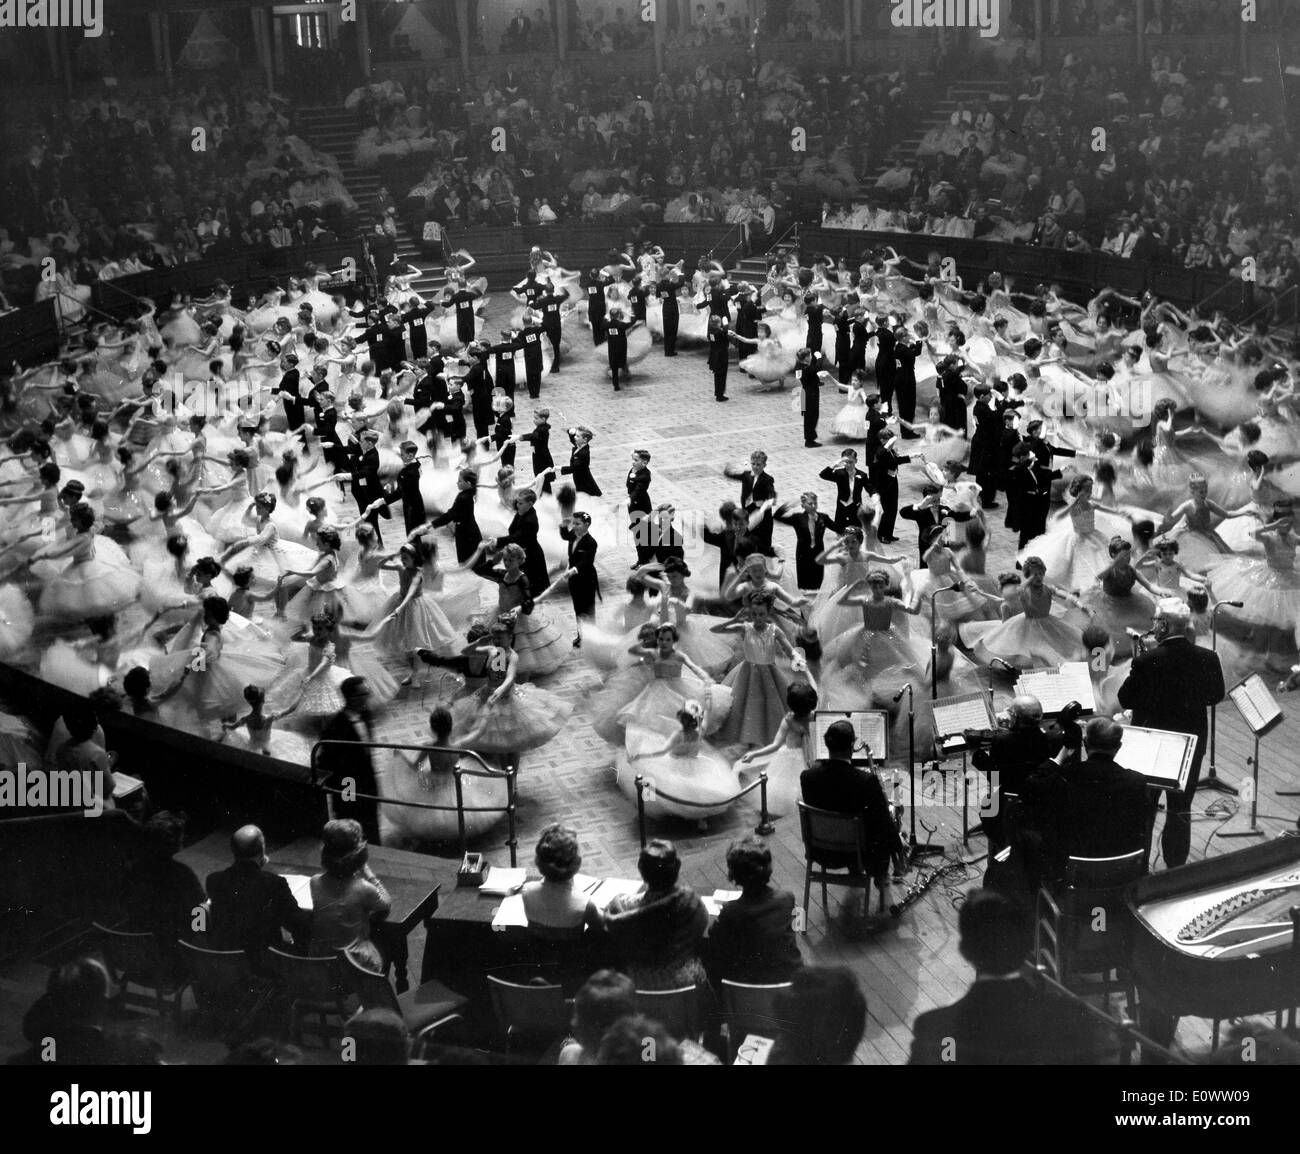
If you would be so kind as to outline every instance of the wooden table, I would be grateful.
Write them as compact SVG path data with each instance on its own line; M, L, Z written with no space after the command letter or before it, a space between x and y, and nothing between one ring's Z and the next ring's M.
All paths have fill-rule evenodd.
M391 908L387 918L376 920L373 927L375 938L394 967L398 991L408 988L409 936L418 925L426 924L438 908L440 886L447 893L447 878L454 888L454 867L438 858L372 845L369 849L370 867L390 894ZM265 868L280 875L310 875L320 872L321 841L317 838L301 838L271 853ZM203 883L210 873L227 868L233 860L227 833L218 832L183 850L176 859L191 867Z

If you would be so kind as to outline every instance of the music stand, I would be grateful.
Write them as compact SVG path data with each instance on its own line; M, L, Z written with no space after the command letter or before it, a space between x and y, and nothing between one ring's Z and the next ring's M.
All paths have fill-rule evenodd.
M1236 708L1242 720L1251 730L1254 741L1254 753L1250 761L1252 773L1251 809L1249 826L1245 830L1217 832L1219 837L1229 838L1263 836L1265 832L1257 826L1259 775L1259 753L1261 737L1275 728L1283 719L1282 710L1266 684L1257 672L1244 679L1228 691L1228 698ZM1279 791L1279 796L1300 796L1300 793Z
M936 766L953 754L960 753L962 757L963 793L962 808L963 844L968 843L971 833L979 831L968 828L968 797L967 754L970 748L963 737L966 729L984 730L995 728L996 722L992 705L992 690L981 690L974 692L935 699L930 702L935 760Z
M882 764L890 757L889 740L889 715L883 710L838 711L828 710L818 710L814 713L811 737L814 751L824 749L824 735L830 725L838 721L848 721L853 727L857 738L852 762L854 766L870 768L875 764ZM861 750L865 755L857 756Z

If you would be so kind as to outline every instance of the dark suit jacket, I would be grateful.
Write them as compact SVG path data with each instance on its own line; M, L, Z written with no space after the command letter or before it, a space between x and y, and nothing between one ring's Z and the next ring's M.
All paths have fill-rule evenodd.
M753 984L773 984L787 981L802 962L793 927L794 895L788 891L774 889L770 885L755 893L745 893L738 899L725 903L713 924L706 945L706 959L710 977L715 981L722 979Z
M1183 638L1164 640L1154 648L1134 658L1128 677L1119 689L1118 697L1121 707L1133 710L1133 723L1137 725L1196 734L1203 746L1207 732L1207 708L1222 701L1226 690L1218 655Z
M653 507L649 495L649 486L653 477L648 469L644 468L630 470L626 479L626 488L628 496L628 507L629 513L637 512L650 513Z
M1050 760L1025 781L1015 824L1019 832L1016 838L1029 853L1029 861L1051 877L1061 877L1069 856L1096 858L1116 856L1147 848L1148 785L1139 773L1120 766L1103 754L1093 754L1080 763L1062 768Z
M285 878L261 868L254 862L237 861L225 869L210 874L206 881L206 891L211 903L209 930L212 947L221 950L260 950L268 947L283 948L281 929L287 930L299 946L310 924L310 914L299 907Z
M342 790L346 779L351 779L354 793L374 796L378 793L370 749L358 743L350 747L346 745L326 746L321 751L319 766L324 773L324 784ZM361 823L369 840L378 840L378 807L376 802L359 797L348 802L336 796L333 801L335 814L339 817L353 818ZM329 718L321 734L321 740L357 743L371 739L364 725L355 725L344 710Z
M974 983L963 998L953 1005L921 1013L913 1025L912 1065L1006 1065L1037 1064L1066 1065L1095 1061L1107 1048L1076 1007L1033 988L1019 977L1008 980L981 980Z
M569 577L568 587L576 612L594 612L594 604L599 592L599 581L596 565L597 543L588 531L580 540L574 538L572 531L562 524L560 528L560 537L567 542L568 566L578 572Z
M575 490L586 495L598 497L603 494L592 474L590 464L590 445L578 446L572 434L570 434L570 440L574 444L569 465L561 467L561 475L572 475Z
M837 506L856 509L861 503L864 491L869 491L870 479L867 473L859 468L849 469L839 469L834 466L828 466L819 472L819 478L833 482L837 489Z
M418 461L404 463L398 474L396 484L384 494L387 501L401 500L406 530L410 531L425 522L425 509L424 500L420 487L421 468Z
M792 529L796 537L796 560L797 582L801 589L820 588L824 577L824 568L815 560L825 548L825 534L832 526L831 520L820 511L816 514L814 524L810 530L808 515L802 508L778 518Z
M800 775L803 799L809 807L843 813L863 813L865 817L863 859L870 875L883 873L888 867L891 856L899 848L898 837L882 786L874 774L854 766L848 761L827 758L818 760ZM856 864L848 855L823 855L819 860L829 868L842 868Z
M482 535L475 517L474 494L470 491L458 491L450 509L430 521L431 526L438 527L453 524L458 561L463 563L471 556L482 540Z

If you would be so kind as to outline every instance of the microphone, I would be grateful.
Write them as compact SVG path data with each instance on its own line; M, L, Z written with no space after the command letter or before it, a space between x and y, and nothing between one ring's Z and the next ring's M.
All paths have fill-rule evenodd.
M893 702L896 703L900 701L902 697L910 688L910 686L904 686L893 696Z
M1014 666L999 657L992 657L989 662L990 666L996 664L1001 666L1006 670L1014 675L1018 675L1020 671Z
M1234 608L1242 608L1244 603L1241 601L1220 601L1215 603L1216 604L1216 608L1220 606L1226 606Z
M1135 641L1140 641L1145 637L1149 635L1149 632L1145 632L1132 627L1126 627L1124 631L1129 638Z

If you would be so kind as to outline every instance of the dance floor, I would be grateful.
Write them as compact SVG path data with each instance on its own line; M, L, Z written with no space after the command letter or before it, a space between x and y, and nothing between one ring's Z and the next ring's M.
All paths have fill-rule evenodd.
M700 531L724 499L738 497L739 485L721 475L725 462L744 463L753 449L766 450L779 499L797 502L800 491L814 489L828 508L834 492L815 475L839 456L829 428L842 399L832 385L822 392L822 449L805 449L789 391L762 390L732 366L728 405L716 404L703 350L684 350L668 361L657 344L617 395L606 382L604 349L593 350L585 328L574 332L574 352L559 375L545 379L541 404L550 407L557 463L566 426L583 423L594 431L593 471L611 503L620 497L632 448L651 451L652 500L674 502L692 568L706 561ZM985 845L981 836L961 844L961 810L929 806L919 809L922 839L946 846L945 863L964 863L908 908L899 922L875 931L858 930L839 915L848 891L832 891L829 917L815 890L804 945L811 961L852 966L866 990L870 1018L857 1060L869 1064L905 1062L910 1046L909 1023L918 1013L961 997L972 975L957 951L956 913L962 893L981 880ZM542 826L557 820L578 830L586 873L633 877L639 841L634 807L614 784L614 748L593 734L587 706L603 679L576 654L567 666L540 683L574 704L574 718L555 740L524 758L519 779L520 857L527 858ZM651 834L674 839L685 861L683 878L705 893L727 886L724 857L729 841L751 830L758 821L756 794L709 822L706 829L677 817L651 822ZM1271 837L1295 823L1296 799L1277 799L1275 790L1294 787L1300 775L1300 724L1290 717L1263 741L1259 824ZM1207 806L1235 811L1238 799L1203 790L1194 809L1192 860L1255 843L1213 837L1219 828L1245 826L1249 805L1228 820L1206 815ZM18 1049L17 1018L44 980L39 967L23 964L0 973L0 1051ZM393 703L379 727L380 740L426 741L426 716L441 692L436 672L425 689ZM1222 777L1235 782L1249 773L1250 739L1231 705L1219 709L1218 765ZM778 884L802 894L804 861L797 819L785 818L771 838ZM634 554L631 542L600 540L599 564L607 607L618 605ZM1014 542L997 512L991 515L988 573L1011 567ZM177 1059L216 1060L221 1049L183 1033L167 1035ZM1177 1040L1189 1048L1203 1049L1208 1043L1208 1023L1185 1018ZM504 824L474 845L498 863L506 862ZM498 284L486 331L502 327L512 306ZM901 468L902 504L919 492L920 467ZM566 597L546 605L566 633L574 624ZM914 526L901 521L899 551L915 555ZM515 427L529 428L531 404L521 393ZM793 533L778 526L776 542L793 559ZM412 969L417 973L419 945L413 939ZM930 871L941 859L928 857L920 867ZM527 452L520 452L520 471L527 475Z

